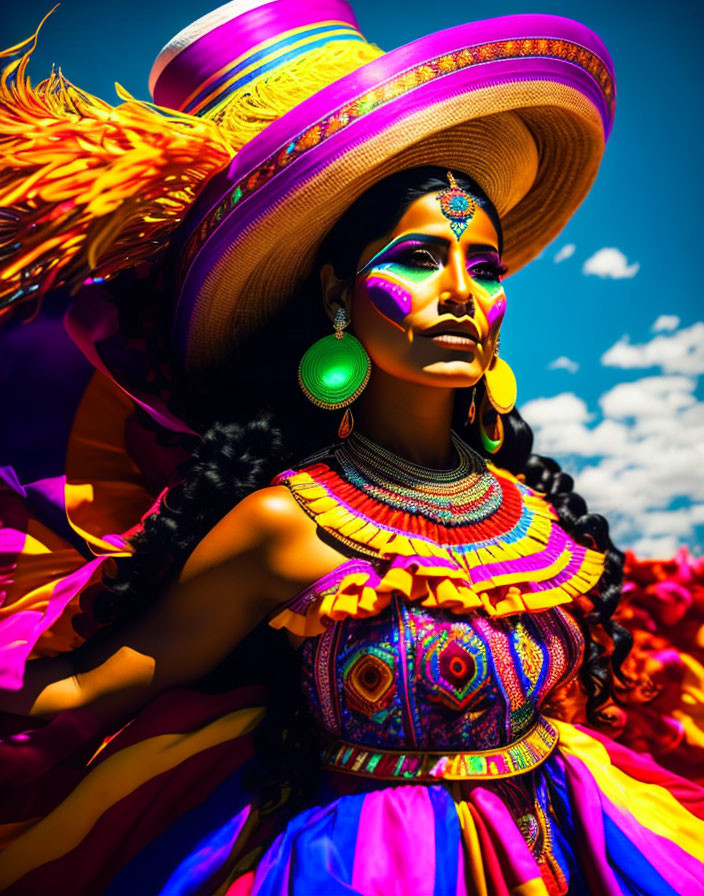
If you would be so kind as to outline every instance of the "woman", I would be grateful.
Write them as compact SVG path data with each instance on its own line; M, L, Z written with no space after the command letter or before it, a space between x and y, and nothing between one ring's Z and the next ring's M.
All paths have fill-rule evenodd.
M238 152L230 168L210 179L176 240L181 283L172 337L185 371L169 407L154 396L158 354L137 399L160 425L187 435L215 417L242 421L210 429L183 480L166 493L131 541L135 553L111 570L111 591L95 595L92 616L113 623L73 653L27 663L20 687L1 704L12 714L55 720L10 743L26 794L0 865L7 892L26 892L83 862L91 843L99 864L71 878L69 892L191 892L530 893L686 893L702 890L700 793L681 778L583 728L543 715L569 684L593 722L607 705L630 639L612 620L624 560L556 465L530 455L530 431L514 410L515 379L497 349L506 303L502 277L537 253L573 211L593 178L613 114L613 87L606 51L585 28L548 17L518 17L454 29L384 56L362 41L349 10L338 2L301 9L281 0L243 11L233 3L186 30L157 59L152 87L156 101L205 116L205 143L221 165L212 134ZM107 222L55 214L57 189L36 196L29 185L15 225L24 236L6 280L23 270L13 302L62 282L90 287L127 264L125 242L162 227L175 198L163 195L155 221L129 196ZM79 294L69 313L70 330L101 369L134 395L136 388L113 371ZM80 633L90 612L80 600L101 562L91 561L89 575L52 592L48 604ZM99 534L78 499L65 508L70 525L107 558L125 556L124 541ZM53 261L50 242L30 245L38 220L46 228L76 225L68 260ZM181 729L172 717L194 701L172 689L206 681L200 722ZM221 691L246 677L272 680L272 705L264 722L253 690ZM267 90L284 84L295 102L256 137L241 137L281 99ZM145 291L129 295L116 278L121 334ZM145 798L128 799L168 771L145 827ZM188 761L201 751L223 766L189 779ZM163 736L174 760L139 772ZM295 652L285 659L282 641L263 634L264 621L285 632ZM329 88L306 78L324 53ZM85 397L70 441L84 441ZM133 102L124 112L144 125L149 113ZM91 759L96 738L120 732ZM23 607L8 619L22 637ZM243 52L234 55L226 38L237 33ZM257 761L252 756L251 731L259 724ZM34 793L54 787L43 804ZM198 130L184 115L177 127ZM300 686L286 664L302 671Z

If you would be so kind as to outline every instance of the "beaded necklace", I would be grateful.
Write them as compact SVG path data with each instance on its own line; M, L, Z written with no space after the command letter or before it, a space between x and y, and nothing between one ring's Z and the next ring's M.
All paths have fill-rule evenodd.
M370 497L393 509L420 515L445 526L453 526L484 521L501 506L502 492L497 479L479 454L462 442L455 433L451 433L452 444L458 457L458 464L451 470L430 469L403 459L355 431L334 453L343 477Z

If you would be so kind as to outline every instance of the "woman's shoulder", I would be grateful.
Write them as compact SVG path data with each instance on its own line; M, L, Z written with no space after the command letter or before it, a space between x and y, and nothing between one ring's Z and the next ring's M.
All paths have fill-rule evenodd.
M221 540L226 544L233 546L244 543L251 549L261 544L267 551L274 543L285 542L298 539L310 527L310 519L300 507L289 489L285 485L276 484L253 491L234 506L209 532L205 538L212 540Z

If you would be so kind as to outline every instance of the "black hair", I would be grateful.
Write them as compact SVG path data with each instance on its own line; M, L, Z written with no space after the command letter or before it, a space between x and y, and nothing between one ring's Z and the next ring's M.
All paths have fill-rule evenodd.
M192 550L212 526L246 495L269 484L277 473L335 440L339 414L325 412L310 404L299 390L296 373L300 357L313 342L331 330L323 310L318 275L321 265L329 261L340 278L353 278L363 247L391 231L407 207L419 197L448 187L446 169L432 167L408 169L379 182L359 198L328 233L320 249L314 273L275 317L234 352L228 367L179 382L174 407L201 436L177 484L170 489L158 512L147 517L143 530L133 538L134 556L121 561L98 610L107 621L138 611L170 577L176 576ZM630 646L630 635L611 619L619 599L625 556L612 545L606 519L588 511L585 501L573 490L573 481L555 461L532 453L533 433L515 409L503 418L506 440L492 461L524 479L527 485L545 494L556 510L563 528L577 541L607 555L605 569L598 585L589 596L592 607L581 619L587 651L579 674L586 693L586 711L591 722L606 722L601 710L613 697L613 674L618 674ZM291 722L291 706L297 705L294 677L280 665L287 652L281 643L269 649L281 659L265 665L272 680L273 720L259 752L270 757L271 780L294 760L284 760L269 746L278 726L301 761L303 752L310 756L302 726ZM474 449L485 454L476 425L464 427L471 390L458 390L454 426ZM502 237L500 220L492 203L474 180L453 171L459 186L471 193L493 222L500 241Z

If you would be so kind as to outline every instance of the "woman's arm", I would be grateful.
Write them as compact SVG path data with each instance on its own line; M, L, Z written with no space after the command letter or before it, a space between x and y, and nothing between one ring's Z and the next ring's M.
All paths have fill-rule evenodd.
M187 561L178 583L166 592L144 616L118 630L112 630L71 654L30 662L22 691L0 694L0 708L13 713L36 716L52 716L60 711L88 705L108 723L121 721L164 689L198 680L212 669L268 614L340 560L316 539L313 524L284 487L272 487L254 493L240 503L204 537Z

